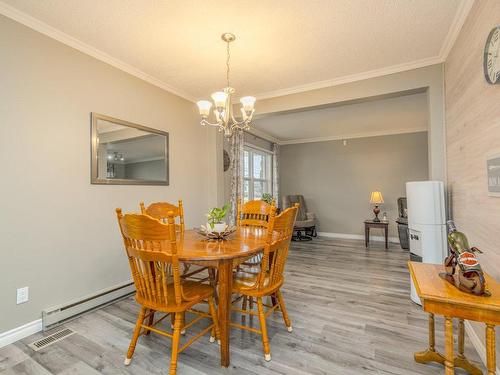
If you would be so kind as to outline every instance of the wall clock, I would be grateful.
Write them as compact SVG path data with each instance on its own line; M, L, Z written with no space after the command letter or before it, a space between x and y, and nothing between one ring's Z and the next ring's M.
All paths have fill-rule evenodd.
M488 83L493 84L500 84L500 25L491 30L486 43L484 51L484 71L485 77Z
M226 150L223 150L223 169L225 173L230 167L231 162L229 154Z

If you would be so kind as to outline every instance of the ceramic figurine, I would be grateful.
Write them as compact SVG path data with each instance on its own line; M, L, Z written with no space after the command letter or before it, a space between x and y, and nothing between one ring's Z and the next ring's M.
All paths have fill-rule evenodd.
M448 243L451 254L444 261L446 272L439 275L454 285L461 290L472 294L489 296L490 294L486 289L485 280L483 272L475 253L482 253L477 247L470 247L466 236L461 232L457 231L455 223L451 220L447 222L448 228Z

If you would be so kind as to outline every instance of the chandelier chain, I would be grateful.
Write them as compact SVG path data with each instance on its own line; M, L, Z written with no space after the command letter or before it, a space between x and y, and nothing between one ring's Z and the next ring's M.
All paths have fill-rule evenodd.
M227 87L230 87L230 82L229 78L230 70L230 43L228 40L227 45L227 52L226 69L226 75Z

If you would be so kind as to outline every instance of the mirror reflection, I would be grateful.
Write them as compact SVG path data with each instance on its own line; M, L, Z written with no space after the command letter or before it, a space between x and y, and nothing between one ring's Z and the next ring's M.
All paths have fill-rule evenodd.
M168 133L97 114L92 114L93 161L92 183L117 184L137 184L168 185Z

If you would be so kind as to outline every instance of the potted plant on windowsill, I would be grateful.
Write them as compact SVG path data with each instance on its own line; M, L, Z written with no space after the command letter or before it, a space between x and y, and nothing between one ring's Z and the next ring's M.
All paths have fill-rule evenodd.
M221 233L225 231L227 227L227 225L224 219L226 216L229 208L229 204L225 204L221 209L217 207L213 208L206 214L207 218L207 223L206 228L207 232L214 232Z

